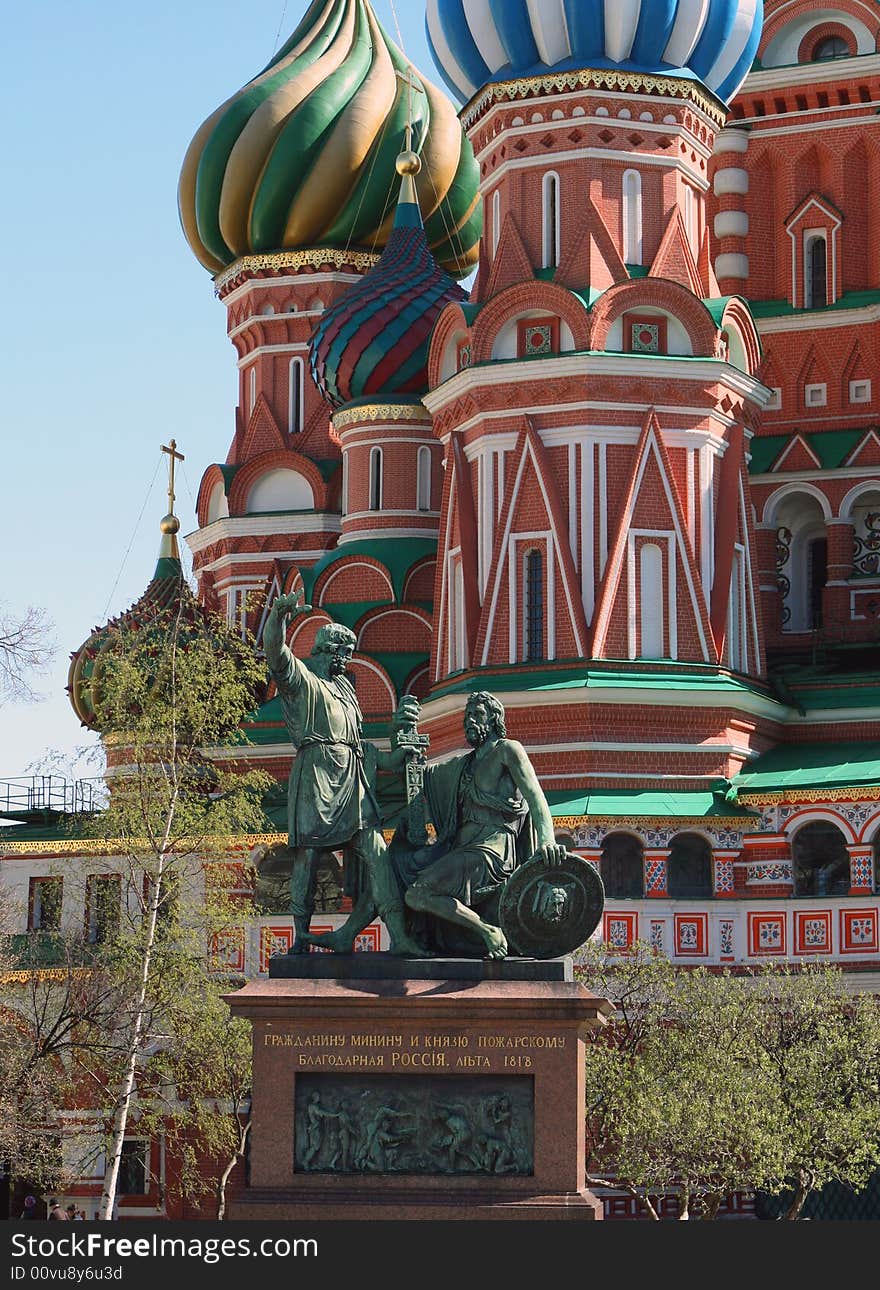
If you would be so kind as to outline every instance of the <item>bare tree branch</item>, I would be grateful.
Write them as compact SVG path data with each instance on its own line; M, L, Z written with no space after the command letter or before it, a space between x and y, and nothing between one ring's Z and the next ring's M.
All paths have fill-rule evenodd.
M45 673L55 652L53 630L44 610L30 605L21 616L16 616L0 602L0 703L31 701L38 697L31 684L31 677Z

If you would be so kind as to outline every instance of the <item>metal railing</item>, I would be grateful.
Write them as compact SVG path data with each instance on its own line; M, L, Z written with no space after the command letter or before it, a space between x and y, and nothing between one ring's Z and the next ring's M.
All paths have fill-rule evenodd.
M16 819L29 818L40 815L52 816L94 813L101 808L103 800L103 780L81 779L72 781L58 775L34 775L0 780L0 816Z

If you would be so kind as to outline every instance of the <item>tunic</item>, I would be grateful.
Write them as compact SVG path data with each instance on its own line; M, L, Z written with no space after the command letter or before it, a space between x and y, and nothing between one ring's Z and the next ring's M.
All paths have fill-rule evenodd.
M469 907L480 905L509 879L515 868L533 853L534 839L527 807L518 790L511 796L494 795L479 788L474 780L475 754L471 754L426 770L425 789L438 837L438 845L432 849L437 858L422 868L417 880L436 892L454 897Z
M352 684L343 676L325 680L316 676L285 647L278 658L269 658L271 675L276 682L287 727L297 751L288 783L288 821L290 846L335 849L347 845L361 829L378 827L380 814L364 763L367 752L361 738L362 715Z

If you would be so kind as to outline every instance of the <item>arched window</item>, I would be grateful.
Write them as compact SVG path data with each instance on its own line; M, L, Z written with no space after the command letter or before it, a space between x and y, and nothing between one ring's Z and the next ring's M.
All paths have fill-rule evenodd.
M383 472L382 449L378 447L372 447L370 454L370 466L369 479L370 483L369 496L369 510L378 511L382 510L383 490Z
M615 833L607 836L602 845L600 871L607 899L615 900L639 899L644 897L644 868L642 843L638 838L626 833Z
M500 209L500 190L496 189L492 198L492 251L493 259L496 254L500 237L500 226L501 222Z
M465 597L463 568L460 559L454 563L453 576L453 647L452 670L457 671L464 670L467 666L467 643Z
M341 513L344 517L348 512L349 506L349 457L347 452L344 452L342 459L342 476L341 499Z
M635 170L626 170L623 176L623 236L624 262L628 264L641 264L643 260L642 229L642 182L640 173Z
M825 515L818 499L808 493L794 492L783 499L776 512L777 534L777 579L782 599L782 631L799 633L812 631L821 625L823 592L827 575L827 540Z
M812 62L829 61L850 56L850 49L846 40L838 35L825 38L818 43L812 55Z
M543 268L554 268L558 266L560 257L560 183L558 175L554 172L549 172L544 176L543 183Z
M297 357L290 360L289 371L289 411L288 428L291 435L302 431L304 419L304 363L302 358Z
M671 899L699 899L713 896L712 861L711 848L706 840L699 835L691 833L682 833L673 838L668 861L668 894Z
M827 242L824 234L815 234L808 237L805 249L805 308L817 308L827 304Z
M731 573L727 630L729 665L732 671L745 671L747 655L745 641L745 593L744 570L744 553L741 547L737 546L734 552Z
M827 536L818 536L808 540L806 553L807 561L807 590L809 613L808 627L814 629L821 627L823 620L823 594L827 580Z
M850 889L850 875L849 856L844 835L833 823L826 821L815 821L805 825L796 832L791 846L796 896L835 896L848 894Z
M698 215L697 196L693 187L689 184L685 184L685 206L684 217L687 236L690 247L695 256L699 253L698 238Z
M544 578L543 557L540 551L533 549L526 553L524 561L523 630L525 661L537 661L544 658Z
M431 470L432 466L431 449L425 445L418 449L417 468L417 509L421 512L430 511L431 503Z
M256 364L253 364L249 373L249 413L253 413L256 401L257 377L256 368Z
M665 629L663 574L663 554L661 548L652 542L641 546L639 556L640 574L639 585L640 627L640 641L639 656L645 658L661 658L665 656Z

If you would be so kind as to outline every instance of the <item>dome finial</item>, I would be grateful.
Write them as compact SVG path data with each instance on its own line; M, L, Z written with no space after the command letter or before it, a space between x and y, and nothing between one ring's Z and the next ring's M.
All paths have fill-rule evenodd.
M161 539L159 558L179 560L179 553L176 535L180 528L180 522L175 513L175 463L185 461L184 455L178 452L176 441L173 437L168 445L161 445L161 451L169 456L168 513L160 522Z
M422 168L421 158L412 146L413 132L413 90L420 90L420 85L414 83L412 74L408 70L404 72L397 70L396 77L407 86L408 102L405 149L396 158L396 169L402 180L398 201L398 205L411 204L419 205L414 180Z

